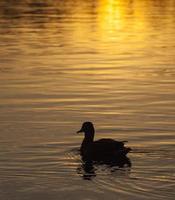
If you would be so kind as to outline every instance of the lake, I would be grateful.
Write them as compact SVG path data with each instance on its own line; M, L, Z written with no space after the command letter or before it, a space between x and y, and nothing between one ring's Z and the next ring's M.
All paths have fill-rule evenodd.
M163 199L173 200L175 195L175 70L175 0L12 0L0 0L0 7L0 163L0 200L56 200L60 199L69 200L117 200L159 200ZM120 168L103 165L93 165L93 174L87 173L78 151L83 138L83 134L76 134L84 121L92 121L96 129L96 139L103 138L112 138L116 140L128 140L127 146L133 149L128 155L133 167Z

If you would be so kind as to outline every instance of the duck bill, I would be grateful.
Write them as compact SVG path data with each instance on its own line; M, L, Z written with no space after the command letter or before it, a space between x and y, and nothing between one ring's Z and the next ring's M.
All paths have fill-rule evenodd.
M78 132L77 130L77 134L83 132L83 130L81 128Z

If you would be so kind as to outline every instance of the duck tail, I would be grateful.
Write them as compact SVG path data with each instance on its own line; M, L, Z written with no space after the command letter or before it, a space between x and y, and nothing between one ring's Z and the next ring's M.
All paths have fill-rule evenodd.
M120 151L120 155L123 156L121 155L126 156L126 154L127 154L133 149L126 147L124 149Z
M126 149L126 153L130 153L128 152L132 151L132 149L128 147Z

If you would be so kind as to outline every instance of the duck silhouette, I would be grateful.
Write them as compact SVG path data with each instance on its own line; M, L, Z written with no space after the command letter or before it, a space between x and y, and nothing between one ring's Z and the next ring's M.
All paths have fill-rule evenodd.
M126 157L127 153L131 152L131 148L125 147L124 145L126 141L118 141L111 139L105 138L95 141L94 140L95 131L94 126L92 122L84 122L82 125L81 129L76 133L79 133L84 132L84 138L81 145L80 149L80 153L83 161L95 161L104 163L109 164L110 163L117 165L121 167L125 165L126 163L129 167L131 164L129 158Z

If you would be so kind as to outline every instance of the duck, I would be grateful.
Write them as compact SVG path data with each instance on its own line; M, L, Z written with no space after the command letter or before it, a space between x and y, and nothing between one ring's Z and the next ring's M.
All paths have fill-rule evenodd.
M84 133L84 138L81 145L80 149L80 153L82 157L82 159L86 161L88 160L100 162L111 163L120 163L129 159L125 156L131 151L131 148L127 147L125 147L125 143L128 141L118 141L108 138L103 138L96 141L94 141L95 131L94 124L91 122L88 121L83 123L81 129L76 133Z

